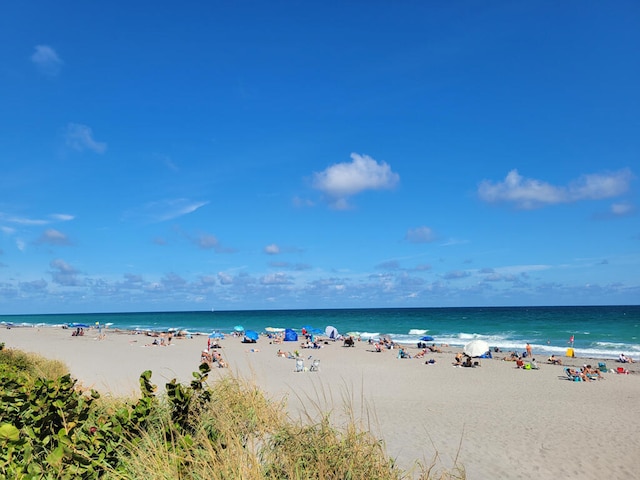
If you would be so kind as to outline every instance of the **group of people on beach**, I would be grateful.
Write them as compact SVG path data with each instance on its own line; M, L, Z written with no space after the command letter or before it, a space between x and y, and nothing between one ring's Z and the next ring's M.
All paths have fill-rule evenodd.
M595 368L588 364L584 364L582 368L567 368L566 370L569 375L575 378L576 377L585 382L589 382L593 380L603 380L604 378L600 369L601 368Z

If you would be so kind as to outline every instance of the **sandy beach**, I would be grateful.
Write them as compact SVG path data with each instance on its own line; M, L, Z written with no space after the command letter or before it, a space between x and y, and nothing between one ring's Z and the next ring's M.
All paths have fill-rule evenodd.
M379 354L366 342L357 342L354 348L343 347L341 342L331 342L318 349L301 349L299 341L273 345L266 337L253 344L242 344L239 338L228 337L221 341L221 353L230 366L226 369L213 368L211 379L232 373L251 380L274 399L286 398L292 418L332 410L338 423L345 405L364 420L375 435L386 442L388 452L406 469L416 460L429 464L437 453L439 466L450 468L456 458L465 469L469 479L503 478L508 479L636 479L640 472L640 363L624 364L631 374L606 373L604 381L572 382L566 378L563 366L546 364L546 358L538 358L539 370L516 369L514 363L500 360L505 354L497 354L495 359L482 359L478 368L452 367L455 350L445 348L442 353L428 353L424 358L397 359L397 350L384 350ZM169 346L152 345L153 339L143 334L109 331L99 340L97 330L91 328L83 337L71 337L71 330L52 328L13 328L0 330L0 341L8 348L16 348L63 361L82 386L117 396L137 396L139 374L146 369L153 370L152 381L161 388L165 382L174 378L188 383L198 366L202 350L207 347L207 337L174 338ZM295 361L277 356L278 349L292 352L297 349L308 368L314 359L320 360L319 372L295 372ZM580 358L562 358L564 365L598 364L598 359ZM614 368L624 365L607 359L607 367ZM412 355L419 352L415 346L407 349ZM435 364L425 365L427 359L435 359Z

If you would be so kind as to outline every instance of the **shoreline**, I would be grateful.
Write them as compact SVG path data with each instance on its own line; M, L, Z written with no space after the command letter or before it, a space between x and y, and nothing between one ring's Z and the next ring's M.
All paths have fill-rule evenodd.
M384 350L379 354L366 342L356 342L355 347L343 347L341 342L330 342L319 349L301 349L301 342L269 343L269 339L261 337L256 344L243 344L237 336L222 339L220 352L230 368L212 368L210 381L230 373L253 382L274 400L286 399L288 412L293 419L315 418L330 410L338 424L345 405L364 422L376 437L384 440L389 454L404 469L419 460L428 465L437 453L441 467L452 468L455 457L465 468L469 479L497 478L528 479L533 471L538 478L632 478L640 472L640 437L637 433L640 425L640 363L623 364L605 358L608 367L624 366L631 375L605 374L605 380L589 382L569 382L564 372L564 366L597 365L602 359L582 357L562 358L563 366L546 364L546 357L536 357L541 370L525 371L497 358L480 360L479 368L453 368L452 363L457 348L443 348L443 353L427 353L423 359L397 359L397 350ZM153 372L151 380L163 392L165 383L174 378L183 383L189 382L198 367L202 350L207 346L207 336L173 337L170 346L151 345L153 337L128 331L103 330L104 338L99 339L97 330L89 329L83 337L72 337L70 329L16 327L0 330L0 341L7 348L14 348L64 362L81 386L119 397L135 396L139 393L138 378L145 369ZM315 359L320 361L319 372L295 372L295 361L277 356L278 349L298 352L308 368ZM407 349L412 355L420 351L414 346ZM435 365L424 364L429 359L435 359Z

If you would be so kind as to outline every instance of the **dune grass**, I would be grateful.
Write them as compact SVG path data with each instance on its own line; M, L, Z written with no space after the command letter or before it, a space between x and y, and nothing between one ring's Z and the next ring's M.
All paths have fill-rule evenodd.
M416 464L409 472L399 468L386 452L384 443L371 433L372 415L367 411L355 415L348 398L343 398L345 415L341 415L339 428L329 411L308 411L305 420L294 421L288 416L285 401L270 399L251 382L231 375L207 384L208 367L200 368L190 386L169 383L163 395L155 397L149 371L141 375L142 398L126 399L93 396L92 401L78 402L79 397L87 393L76 387L77 396L66 394L64 402L73 402L73 413L83 421L66 431L64 448L51 444L51 435L35 447L43 451L41 466L11 464L25 457L24 435L16 441L18 428L2 427L6 417L0 412L0 443L15 452L14 457L0 455L0 474L33 470L45 471L55 464L58 470L54 478L75 478L69 472L78 471L76 461L85 462L82 478L128 479L251 480L442 480L465 479L464 469L456 464L452 469L441 468L437 454L429 465ZM15 381L3 383L3 390L13 389L19 382L26 385L38 379L68 378L67 370L62 363L14 350L1 349L0 354L0 372L11 372ZM72 408L57 401L57 412L71 412ZM34 405L28 412L41 412L43 407ZM36 437L30 429L30 445L35 445ZM11 398L11 392L1 391L2 398Z

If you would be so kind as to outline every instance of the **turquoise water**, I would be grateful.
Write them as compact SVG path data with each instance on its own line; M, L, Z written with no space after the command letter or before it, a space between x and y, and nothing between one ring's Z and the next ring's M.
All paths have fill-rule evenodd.
M586 306L582 307L519 307L461 308L370 309L300 310L119 313L105 314L41 315L22 315L0 316L0 325L57 327L73 323L82 323L92 326L109 324L110 328L150 330L164 331L171 328L195 333L232 332L235 326L242 325L245 329L263 332L267 327L292 328L299 331L304 325L324 331L327 326L335 326L340 333L359 333L363 338L376 337L384 334L401 343L416 343L424 334L433 336L436 344L444 343L454 346L462 346L473 338L485 339L491 346L507 350L523 350L526 343L530 343L537 354L564 354L571 336L575 338L574 347L578 356L616 358L622 352L633 357L640 357L640 306Z

